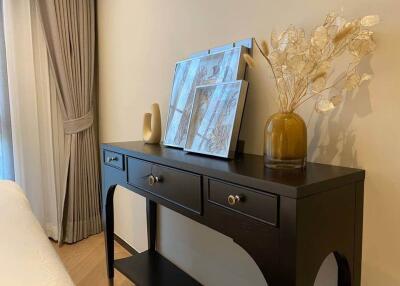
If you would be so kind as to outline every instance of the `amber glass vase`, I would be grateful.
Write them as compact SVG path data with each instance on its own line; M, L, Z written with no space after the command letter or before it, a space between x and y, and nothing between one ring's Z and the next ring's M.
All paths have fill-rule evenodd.
M293 112L280 112L272 115L268 120L265 127L264 138L264 162L266 167L273 168L302 168L306 166L307 148L307 129L303 119L297 114Z

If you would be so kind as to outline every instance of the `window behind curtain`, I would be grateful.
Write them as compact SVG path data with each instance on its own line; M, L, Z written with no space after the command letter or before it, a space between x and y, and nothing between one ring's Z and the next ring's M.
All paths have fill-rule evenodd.
M12 136L11 131L10 110L8 90L7 72L6 59L4 31L3 5L3 1L0 0L0 179L9 179L13 180L14 178L13 158L12 153Z

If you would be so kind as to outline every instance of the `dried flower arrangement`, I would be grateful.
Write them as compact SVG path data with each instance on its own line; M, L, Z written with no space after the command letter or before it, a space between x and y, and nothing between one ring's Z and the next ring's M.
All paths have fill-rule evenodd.
M343 92L355 90L362 82L372 79L370 74L358 74L357 68L363 57L373 52L376 46L373 37L373 32L368 29L379 23L379 15L372 15L348 21L334 13L329 13L324 23L312 32L311 36L308 40L303 29L292 26L279 35L273 32L271 36L271 49L265 40L256 45L272 71L275 80L278 97L278 101L281 112L293 112L301 105L312 98L317 98L315 107L318 112L324 112L334 109L342 100ZM346 53L351 55L350 61L340 77L331 82L329 80L333 73L332 67L334 60L339 58ZM256 61L247 53L244 57L250 67L254 67Z

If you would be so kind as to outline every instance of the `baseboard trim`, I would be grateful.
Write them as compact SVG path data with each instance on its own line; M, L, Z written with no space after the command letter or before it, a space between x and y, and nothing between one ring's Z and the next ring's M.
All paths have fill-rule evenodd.
M125 249L131 254L134 255L134 254L138 254L138 251L137 251L132 247L125 241L120 237L114 233L114 240L117 242Z

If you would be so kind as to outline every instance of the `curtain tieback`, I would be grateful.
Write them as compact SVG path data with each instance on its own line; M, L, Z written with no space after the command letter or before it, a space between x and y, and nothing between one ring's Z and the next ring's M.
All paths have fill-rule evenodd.
M88 113L81 117L69 120L64 121L64 130L65 134L75 134L85 130L92 126L94 118L92 109Z

